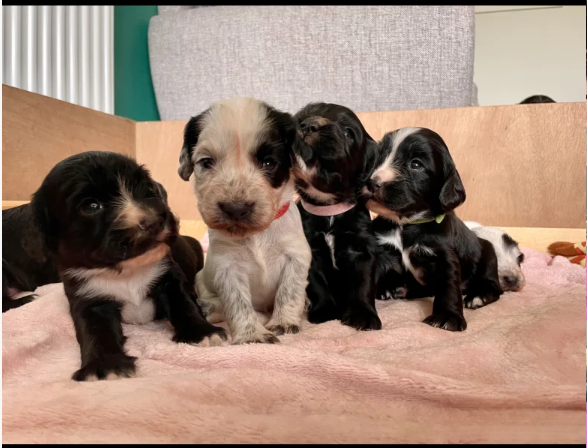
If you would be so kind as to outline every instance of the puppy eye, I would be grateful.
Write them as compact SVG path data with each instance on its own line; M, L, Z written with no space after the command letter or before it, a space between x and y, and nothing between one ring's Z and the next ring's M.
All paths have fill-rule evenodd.
M277 166L277 162L275 160L271 159L265 159L262 163L262 168L266 170L272 170Z
M103 209L103 205L102 204L98 202L93 200L90 200L85 203L84 204L81 209L83 213L90 215L94 214L102 210Z
M354 135L351 129L349 128L345 128L344 131L345 136L350 139L354 139Z
M413 170L422 170L424 167L421 161L420 161L416 159L410 162L410 168Z
M197 163L200 167L206 170L207 170L213 167L215 162L214 159L210 158L211 157L207 157L198 160Z
M154 187L149 187L149 188L147 191L147 197L158 197L158 192L156 188Z
M524 260L524 254L520 254L517 259L517 263L520 265Z

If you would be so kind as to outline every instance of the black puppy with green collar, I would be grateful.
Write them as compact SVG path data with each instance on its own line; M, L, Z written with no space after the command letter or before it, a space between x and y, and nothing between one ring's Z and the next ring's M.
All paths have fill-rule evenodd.
M445 142L437 133L425 128L404 128L386 134L379 145L376 166L364 192L369 210L379 215L373 222L373 227L380 250L376 270L376 279L379 299L434 297L432 314L423 321L429 325L452 331L464 331L467 325L462 308L478 308L497 301L503 292L499 284L496 253L491 243L476 236L455 214L454 210L466 200L465 190Z

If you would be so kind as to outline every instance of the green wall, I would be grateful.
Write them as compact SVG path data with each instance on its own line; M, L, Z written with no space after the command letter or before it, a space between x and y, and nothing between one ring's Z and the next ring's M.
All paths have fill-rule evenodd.
M157 6L114 6L114 103L115 115L132 119L136 121L160 121L151 77L148 49L148 27L150 18L157 14Z

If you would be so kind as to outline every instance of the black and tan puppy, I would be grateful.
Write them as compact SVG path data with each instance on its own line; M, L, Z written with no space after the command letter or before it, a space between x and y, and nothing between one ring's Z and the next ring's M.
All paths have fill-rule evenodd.
M297 138L294 145L293 170L296 177L296 189L301 199L298 205L302 218L305 234L312 250L312 258L307 293L311 306L307 315L310 322L319 323L339 318L343 323L360 330L381 330L381 323L375 308L375 295L374 270L377 247L373 232L370 215L360 194L366 175L375 156L376 143L365 130L357 116L348 108L336 104L314 103L306 106L294 116L297 128Z
M56 263L51 252L47 248L43 238L34 221L30 204L24 204L17 207L2 211L3 262L2 267L2 275L3 279L2 288L2 313L31 302L36 297L34 292L38 287L49 284L61 282ZM202 269L204 260L202 249L198 241L191 237L180 235L172 245L172 256L181 268L193 288L195 284L195 274ZM159 183L155 182L161 196L167 203L167 193L164 187Z
M445 142L437 133L425 128L403 128L385 135L380 144L377 162L364 193L368 198L367 207L379 215L373 222L378 243L384 251L378 260L377 279L379 293L388 296L407 286L406 298L413 298L434 296L432 315L423 320L429 325L453 331L464 331L467 325L463 313L463 292L466 302L488 304L498 300L502 293L499 283L495 250L489 241L478 238L452 211L466 200L465 190Z
M121 322L140 324L156 319L168 318L174 329L173 341L186 343L219 344L226 336L224 330L207 322L197 304L192 279L188 279L169 251L177 239L178 223L147 170L128 157L111 152L84 152L70 157L57 164L47 176L33 197L31 206L39 231L43 234L46 246L56 261L63 282L81 351L81 367L72 377L79 381L132 375L135 371L135 358L127 355L124 349L125 337L122 330Z

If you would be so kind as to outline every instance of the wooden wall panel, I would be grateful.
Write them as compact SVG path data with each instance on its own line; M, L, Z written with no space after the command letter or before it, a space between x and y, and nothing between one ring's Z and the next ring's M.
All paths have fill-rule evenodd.
M106 150L135 156L135 121L111 115L12 87L2 85L2 199L7 200L29 200L31 195L38 187L46 175L54 165L70 155L91 150Z

